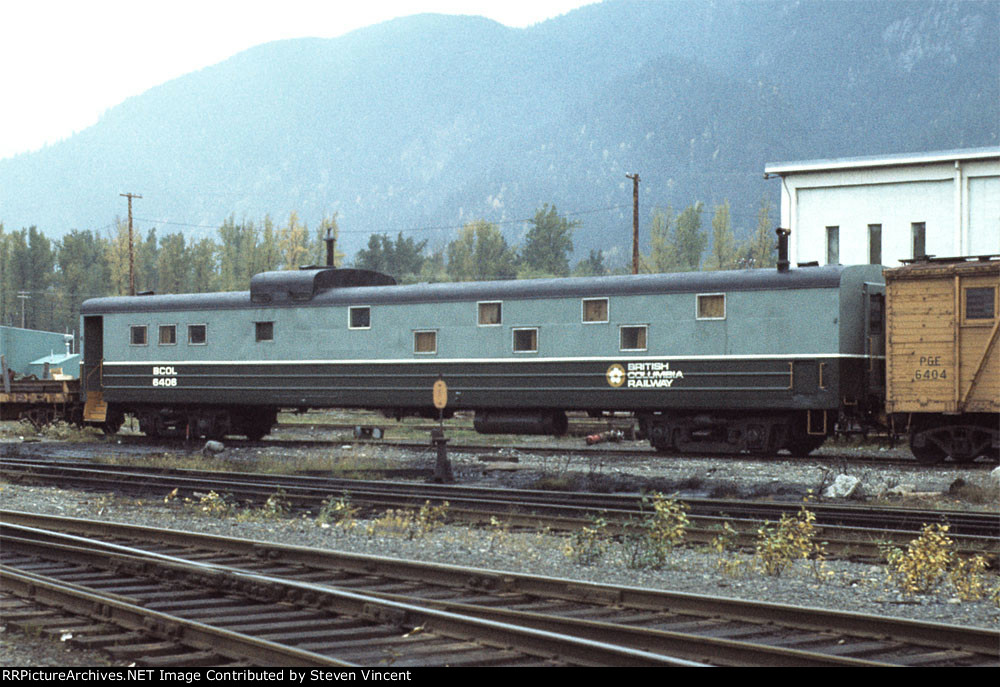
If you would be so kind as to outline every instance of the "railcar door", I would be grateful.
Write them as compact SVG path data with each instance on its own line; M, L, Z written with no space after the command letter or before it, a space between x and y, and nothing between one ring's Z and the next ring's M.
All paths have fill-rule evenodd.
M863 289L865 308L865 326L864 353L867 359L866 372L866 387L868 391L869 398L876 402L885 397L886 380L885 373L886 332L885 323L885 285L880 283L870 283L866 282Z
M85 394L89 391L102 391L101 370L103 359L103 316L84 316L83 329L84 334L82 370L82 387Z
M83 360L81 366L81 393L85 402L84 409L84 421L92 423L105 423L107 419L107 405L103 398L103 316L83 316Z

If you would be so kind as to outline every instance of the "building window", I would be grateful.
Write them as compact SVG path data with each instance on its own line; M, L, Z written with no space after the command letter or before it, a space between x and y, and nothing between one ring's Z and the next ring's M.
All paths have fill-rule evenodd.
M826 263L831 265L835 264L839 264L840 260L839 255L839 226L826 226L827 247L826 252Z
M255 337L257 342L269 342L274 340L274 325L273 321L264 321L260 322L255 322Z
M207 325L201 324L196 325L188 325L188 343L192 345L205 345L207 342Z
M994 287L976 287L964 289L965 295L965 320L993 320L996 310L996 291Z
M582 313L583 322L588 323L606 323L609 321L608 314L608 298L597 298L595 299L582 299Z
M436 354L436 331L416 331L414 334L414 353L432 354Z
M498 301L496 302L482 302L478 303L478 324L481 326L494 326L502 324L502 303Z
M625 351L643 351L647 349L647 325L631 325L620 327L620 350Z
M130 328L130 344L136 346L147 346L147 327L144 325L132 325Z
M697 310L696 319L703 320L718 320L725 319L726 313L725 294L701 294L697 296Z
M875 264L877 265L882 263L882 228L881 224L868 224L869 242L869 264Z
M912 257L917 259L926 257L926 226L924 222L915 222L911 224L912 246Z
M370 329L370 306L360 306L349 308L349 329Z
M176 345L176 325L159 325L159 334L158 341L159 345Z
M513 348L514 352L538 352L538 328L521 328L519 329L513 329Z

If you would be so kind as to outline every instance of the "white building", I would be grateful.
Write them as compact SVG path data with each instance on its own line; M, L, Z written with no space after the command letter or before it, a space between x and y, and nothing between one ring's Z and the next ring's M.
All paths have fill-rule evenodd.
M874 264L898 265L900 261L924 255L943 257L1000 254L1000 147L870 157L767 164L764 177L781 177L781 226L791 229L788 257L792 263L817 261L821 264Z

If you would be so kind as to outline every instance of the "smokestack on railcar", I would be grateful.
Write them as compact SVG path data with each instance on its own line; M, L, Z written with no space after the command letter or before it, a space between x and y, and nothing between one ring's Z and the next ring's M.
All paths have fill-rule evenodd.
M327 231L324 241L326 244L326 265L329 267L334 267L334 255L335 237L331 226Z
M783 273L789 271L790 264L788 254L788 237L790 234L790 229L778 227L776 231L778 238L778 251L777 270Z

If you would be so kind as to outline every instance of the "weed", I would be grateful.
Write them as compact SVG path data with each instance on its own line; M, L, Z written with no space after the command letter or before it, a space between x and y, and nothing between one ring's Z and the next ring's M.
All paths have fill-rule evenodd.
M977 555L967 558L956 558L949 573L949 580L959 599L963 601L973 601L981 599L986 595L986 591L983 573L989 565L983 555Z
M816 533L815 514L807 510L803 507L794 518L784 513L776 527L771 527L769 523L759 529L755 554L755 558L761 569L767 575L776 577L781 575L784 570L796 560L812 558L821 561L825 556L823 545L814 541Z
M608 549L608 543L606 532L608 524L606 519L602 517L592 517L590 526L585 526L571 536L564 546L564 555L580 565L586 566L596 563L602 559Z
M291 504L284 490L280 489L269 497L261 508L261 515L267 518L278 518L283 517L289 513L291 509Z
M225 496L219 494L213 490L208 493L201 496L197 503L197 509L206 514L219 516L231 514L235 508Z
M889 579L907 595L931 593L944 580L953 556L953 541L947 536L949 525L924 525L921 535L910 543L905 551L897 547L886 548L885 552Z
M322 525L334 524L346 530L352 530L357 524L357 518L360 508L351 504L349 495L345 492L340 498L335 500L331 497L325 501L316 519L317 524Z
M959 599L966 601L982 599L987 594L983 574L987 566L986 558L979 555L963 559L956 554L953 540L948 536L949 526L940 524L929 525L925 524L919 537L909 543L905 551L897 547L884 547L889 580L902 590L905 595L926 594L932 592L947 580L951 585Z
M625 528L624 545L628 567L637 569L662 567L673 548L683 542L689 522L686 512L689 508L686 504L667 498L658 491L648 496L644 496L641 502L641 507L644 514L639 522L630 521ZM648 504L652 504L652 512L646 511Z
M445 502L438 506L431 506L430 501L426 501L419 511L389 509L383 515L370 523L366 529L366 533L369 537L378 535L397 536L412 540L425 537L443 524L450 504Z

